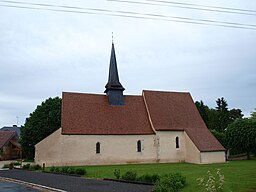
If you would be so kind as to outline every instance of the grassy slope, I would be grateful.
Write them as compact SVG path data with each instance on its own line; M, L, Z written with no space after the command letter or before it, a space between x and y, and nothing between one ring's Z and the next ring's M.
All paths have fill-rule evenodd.
M249 161L245 160L240 161L231 161L226 163L220 164L214 164L200 165L185 163L154 164L147 164L125 165L97 166L85 166L88 173L87 177L100 178L114 178L113 173L115 169L120 169L122 174L129 170L133 169L137 171L138 175L147 174L145 173L151 174L156 173L160 174L173 173L178 172L185 176L187 180L187 186L181 191L188 192L203 191L200 186L198 186L196 179L200 177L206 176L206 173L209 169L212 173L216 173L216 169L221 169L225 177L225 191L240 192L251 192L256 191L256 160L251 160Z

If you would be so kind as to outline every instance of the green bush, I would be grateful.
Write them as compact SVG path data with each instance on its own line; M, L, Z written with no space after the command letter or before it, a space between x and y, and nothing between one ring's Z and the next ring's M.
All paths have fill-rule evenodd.
M14 164L12 163L9 164L9 169L14 169Z
M60 172L60 168L59 167L55 167L54 170L54 172L59 173Z
M21 167L24 169L29 169L30 168L30 164L25 164Z
M75 174L75 169L72 167L68 167L67 170L67 174Z
M81 175L85 175L87 173L85 169L80 168L76 168L78 169L75 169L75 174Z
M16 166L21 165L21 163L19 162L12 162L9 164L4 164L2 168L9 168L13 169L15 165Z
M151 174L146 174L142 175L139 177L137 176L137 172L134 170L130 170L125 173L122 176L120 173L120 169L115 169L114 174L116 178L116 179L120 179L130 181L138 181L150 183L156 183L160 178L161 177L157 174L149 175Z
M68 173L68 168L70 167L68 167L64 166L66 167L61 167L60 170L61 173Z
M121 177L123 180L134 181L138 180L137 179L137 172L133 170L130 170L128 171L123 175Z
M149 175L151 174L143 174L145 175L141 175L140 178L139 176L137 180L140 181L150 183L156 183L160 178L161 177L157 174Z
M36 164L34 165L30 165L29 169L34 170L41 170L42 168L40 165Z
M226 147L225 133L221 132L219 132L216 130L210 130L211 132L220 143L225 147Z
M2 168L9 168L9 164L4 164Z
M167 174L161 177L160 178L156 183L154 187L153 192L177 192L181 190L185 185L186 183L186 178L180 174L178 173L174 173L176 174Z
M117 178L115 179L120 179L121 175L120 169L115 169L114 174L114 176Z
M19 162L13 162L14 166L17 166L22 164Z
M53 166L50 167L50 172L55 172L55 167Z
M71 174L84 175L88 172L85 169L81 168L75 168L66 166L64 167L59 168L59 167L52 166L51 168L50 166L50 172L60 173Z

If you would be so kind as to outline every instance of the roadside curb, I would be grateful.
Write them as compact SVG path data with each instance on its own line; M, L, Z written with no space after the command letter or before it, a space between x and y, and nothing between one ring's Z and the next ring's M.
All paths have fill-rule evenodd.
M60 175L71 176L78 177L82 177L82 175L75 174L71 174L59 172L54 172L46 171L42 171L43 173L47 173ZM32 171L34 170L29 170Z
M31 187L32 188L45 191L50 192L67 192L67 191L59 189L49 187L33 183L23 181L15 179L5 177L1 177L0 175L0 182L1 180L3 181L15 183L20 184Z

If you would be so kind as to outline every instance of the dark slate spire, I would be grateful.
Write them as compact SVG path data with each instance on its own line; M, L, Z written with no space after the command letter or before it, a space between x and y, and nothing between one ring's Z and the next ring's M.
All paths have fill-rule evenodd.
M125 90L124 88L119 81L119 79L117 65L115 53L114 45L112 42L111 59L110 57L109 73L108 82L105 87L107 89L104 91L108 96L109 104L112 105L124 105L124 100L123 91Z

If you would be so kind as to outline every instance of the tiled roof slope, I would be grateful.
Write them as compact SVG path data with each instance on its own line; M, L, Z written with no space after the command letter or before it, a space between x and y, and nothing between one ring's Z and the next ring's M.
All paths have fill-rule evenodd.
M74 134L111 135L136 134L154 134L149 121L145 105L142 96L125 96L125 106L113 106L109 105L107 96L105 95L88 94L74 93L68 93L64 92L62 96L62 134Z
M189 93L172 92L150 91L143 91L143 94L153 126L156 131L179 130L184 130L200 151L218 151L225 150L224 148L218 141L210 132L207 128L200 115Z
M16 132L14 131L0 131L0 148L1 148L10 140L15 136Z
M207 128L200 115L189 93L152 91L143 91L143 96L125 96L125 106L115 106L109 105L107 96L104 95L73 93L63 93L62 100L62 134L110 135L141 134L155 134L150 124L149 117L150 116L154 129L158 131L185 130L185 131L196 146L201 151L220 151L225 150L215 137L210 132Z

